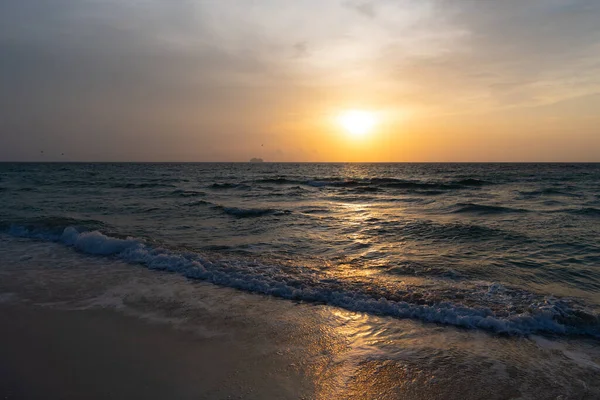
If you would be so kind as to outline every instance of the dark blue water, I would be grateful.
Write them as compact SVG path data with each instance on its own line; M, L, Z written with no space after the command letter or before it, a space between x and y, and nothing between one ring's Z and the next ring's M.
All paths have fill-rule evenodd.
M226 286L296 300L330 304L357 311L509 333L545 333L600 335L600 164L261 164L0 164L0 223L3 234L59 242L81 252L118 258Z

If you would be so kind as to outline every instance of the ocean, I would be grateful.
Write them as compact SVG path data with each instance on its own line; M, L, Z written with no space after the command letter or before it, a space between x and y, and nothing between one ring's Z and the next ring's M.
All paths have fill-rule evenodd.
M493 365L505 379L494 381L503 388L515 378L513 368L526 370L537 356L545 365L526 386L532 392L535 380L556 382L555 373L569 365L570 377L552 396L570 384L564 395L600 393L593 376L600 377L600 313L600 164L444 164L188 163L0 163L0 268L9 264L12 279L33 267L31 254L51 254L52 264L73 263L96 265L110 277L110 264L136 272L145 267L158 277L175 276L190 284L228 288L226 293L250 294L257 305L278 303L343 314L347 324L368 324L355 356L362 359L405 357L410 346L413 357L420 348L428 350L410 361L421 367L437 357L448 369L457 364L480 365L481 357L494 358ZM101 296L87 280L97 279L97 272L87 267L76 275L80 288L68 295L69 299ZM424 336L439 338L425 344L407 344L402 327L410 326ZM468 352L470 362L456 353L473 334L487 351ZM19 289L5 279L0 297L20 296ZM169 306L189 310L182 299ZM499 356L510 347L510 361ZM132 293L122 291L120 304ZM504 348L494 353L493 345ZM146 301L145 312L153 308ZM463 344L456 348L459 335Z

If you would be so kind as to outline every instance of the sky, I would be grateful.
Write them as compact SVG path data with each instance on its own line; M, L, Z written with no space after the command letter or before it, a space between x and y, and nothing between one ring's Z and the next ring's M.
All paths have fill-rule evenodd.
M464 162L475 161L600 161L600 0L96 0L2 0L0 10L0 161L246 161L255 156L270 161ZM374 129L359 137L349 134L337 120L347 110L364 110L376 118Z

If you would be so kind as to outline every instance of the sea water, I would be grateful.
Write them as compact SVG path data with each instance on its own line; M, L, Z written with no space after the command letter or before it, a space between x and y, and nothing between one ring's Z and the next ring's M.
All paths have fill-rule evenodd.
M274 163L122 164L35 164L0 164L0 228L3 236L58 243L74 251L176 273L190 279L294 301L335 306L345 310L510 335L553 334L600 338L600 164L278 164Z
M351 399L600 399L600 164L91 164L0 164L0 305L27 304L70 310L110 309L193 332L203 340L216 340L244 353L244 366L278 365L281 373L268 375L268 388L280 398ZM247 398L261 398L251 386L233 392ZM307 389L300 394L289 379Z

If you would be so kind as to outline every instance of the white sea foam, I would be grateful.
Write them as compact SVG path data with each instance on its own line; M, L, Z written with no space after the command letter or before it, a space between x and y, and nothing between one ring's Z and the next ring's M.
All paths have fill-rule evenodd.
M350 287L344 287L343 282L335 286L322 285L322 281L306 276L302 282L298 282L303 276L287 274L281 267L237 260L213 262L197 253L183 253L150 246L135 238L120 239L108 236L98 231L80 232L75 227L67 227L61 235L30 232L21 227L11 227L9 232L15 235L57 241L83 252L94 255L115 256L127 262L142 264L151 269L164 270L181 274L189 278L203 280L216 284L243 290L290 299L324 303L354 311L404 318L408 318L469 328L476 328L500 333L517 334L544 333L600 335L598 316L588 315L589 322L583 327L569 324L576 316L567 303L551 298L530 305L528 312L500 316L486 308L474 308L450 302L441 302L437 304L418 304L378 297L368 292L362 292ZM504 288L498 284L490 286L488 293L502 292Z
M97 231L79 233L74 227L67 227L64 231L59 240L68 246L72 246L81 251L89 254L100 255L109 255L123 252L125 250L133 246L141 245L141 243L133 239L129 239L125 240L109 237Z

